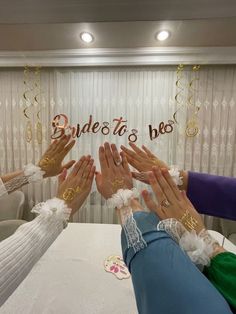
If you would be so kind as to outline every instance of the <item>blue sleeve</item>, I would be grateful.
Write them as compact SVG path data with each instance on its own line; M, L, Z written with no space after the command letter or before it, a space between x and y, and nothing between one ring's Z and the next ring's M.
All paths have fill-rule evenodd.
M236 220L236 178L227 177L205 174L200 173L188 172L188 185L187 194L189 198L195 207L200 213L223 218L227 219Z
M142 314L224 314L232 313L227 303L223 297L191 261L174 241L164 232L157 231L158 217L153 214L142 212L135 212L134 218L148 246L136 253L132 249L128 247L124 232L122 231L121 237L123 256L125 262L128 267L131 274L138 310Z

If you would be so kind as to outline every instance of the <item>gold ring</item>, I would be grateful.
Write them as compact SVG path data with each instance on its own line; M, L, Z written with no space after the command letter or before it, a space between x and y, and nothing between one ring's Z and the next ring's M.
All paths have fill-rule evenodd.
M190 214L188 210L186 210L184 214L180 219L179 221L187 228L190 230L195 230L198 225L198 221Z

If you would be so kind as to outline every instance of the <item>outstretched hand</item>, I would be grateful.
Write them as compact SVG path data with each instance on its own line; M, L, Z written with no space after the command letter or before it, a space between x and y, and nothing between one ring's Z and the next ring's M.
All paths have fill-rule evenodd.
M89 156L83 156L74 166L70 173L67 176L67 171L65 168L58 178L58 188L57 197L64 200L68 207L72 209L72 215L80 208L86 199L89 194L91 190L93 180L95 172L94 160Z
M38 164L41 169L45 172L45 177L50 177L55 176L61 173L63 169L68 169L72 167L75 162L76 161L72 160L67 163L63 165L62 163L65 157L69 152L75 144L75 139L70 142L71 136L69 135L65 135L58 140L53 141L53 142L48 148L41 158Z
M141 150L137 145L133 143L129 143L132 149L133 150L129 149L122 145L121 148L124 153L125 153L128 163L138 171L139 172L132 172L132 177L142 182L149 184L149 181L147 173L148 171L152 171L152 166L164 167L168 168L168 165L164 162L156 157L150 150L143 145Z
M149 180L154 194L158 202L158 203L151 197L147 190L145 190L141 193L148 208L153 211L158 215L161 220L170 218L174 218L178 220L189 230L193 229L198 233L204 228L204 224L201 217L198 213L186 195L185 191L180 191L169 174L168 169L161 169L157 167L153 167L153 171L148 173Z
M101 173L99 172L96 173L96 179L95 177L97 188L98 190L105 199L108 199L120 189L130 189L133 187L132 176L128 164L127 160L124 153L119 154L115 144L104 143L104 146L100 146L99 151L99 158L101 169Z

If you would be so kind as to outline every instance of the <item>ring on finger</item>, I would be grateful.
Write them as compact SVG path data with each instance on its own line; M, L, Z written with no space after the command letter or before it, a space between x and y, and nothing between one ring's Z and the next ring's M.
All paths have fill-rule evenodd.
M163 207L168 208L170 205L169 201L167 199L163 199L165 200L162 200L161 205Z
M120 160L116 160L115 163L116 166L120 166L121 165L121 161Z

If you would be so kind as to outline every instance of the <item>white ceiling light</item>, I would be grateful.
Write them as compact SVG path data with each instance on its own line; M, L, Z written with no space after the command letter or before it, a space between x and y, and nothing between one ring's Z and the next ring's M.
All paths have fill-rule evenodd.
M162 31L161 31L157 34L156 38L158 39L156 40L162 41L166 40L170 35L170 33L168 31L164 30Z
M80 35L80 36L82 40L83 41L87 43L91 43L92 42L94 38L93 39L93 35L87 32L82 32Z

